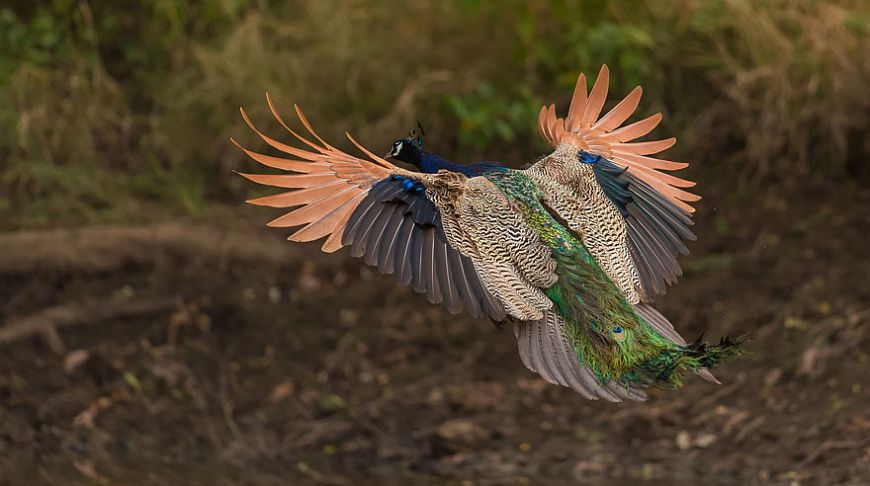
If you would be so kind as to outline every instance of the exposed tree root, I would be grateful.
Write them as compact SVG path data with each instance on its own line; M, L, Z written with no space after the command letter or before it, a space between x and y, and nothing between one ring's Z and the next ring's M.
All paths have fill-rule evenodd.
M60 353L64 351L64 346L57 330L62 327L95 323L108 320L127 318L165 312L175 307L177 303L175 297L159 297L150 299L114 301L110 299L96 300L83 303L69 303L47 308L29 316L13 320L0 328L0 344L11 342L38 334L42 334L53 351Z
M129 266L150 265L170 257L197 259L218 265L229 260L256 261L262 264L281 265L294 260L286 244L264 234L248 234L194 225L171 223L141 227L110 226L40 231L26 231L0 235L0 275L13 275L37 272L98 273L110 271Z

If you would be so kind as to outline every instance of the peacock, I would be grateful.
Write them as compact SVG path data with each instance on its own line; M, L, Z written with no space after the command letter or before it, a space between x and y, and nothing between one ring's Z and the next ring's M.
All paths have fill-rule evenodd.
M258 130L242 108L243 120L265 143L283 154L279 157L255 152L231 141L255 161L290 174L240 174L255 183L289 190L247 201L254 205L293 209L267 224L272 227L301 227L289 236L290 241L305 242L326 238L321 250L329 253L349 245L350 254L422 294L454 315L461 312L513 327L522 364L548 382L569 388L586 398L615 401L647 399L647 388L680 388L685 372L694 372L709 381L718 382L709 369L740 354L742 338L722 338L717 345L706 344L700 337L689 344L651 304L682 273L676 257L688 252L686 243L696 238L691 230L693 206L701 197L687 191L694 183L663 172L684 169L688 164L649 157L673 146L676 140L633 141L650 133L662 119L661 113L624 125L637 108L642 91L638 86L600 118L607 96L610 71L603 65L589 93L585 75L579 75L566 117L558 117L554 105L542 107L537 121L541 134L554 151L519 171L497 163L457 164L424 150L422 126L396 142L382 158L345 133L364 156L357 157L336 148L319 136L299 107L294 105L298 119L311 137L302 136L285 122L268 93L266 102L275 118L304 148L279 141ZM408 170L386 159L409 164L418 170Z

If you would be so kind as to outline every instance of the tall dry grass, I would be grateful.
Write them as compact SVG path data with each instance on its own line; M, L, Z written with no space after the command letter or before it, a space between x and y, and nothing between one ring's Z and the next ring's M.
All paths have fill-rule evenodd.
M16 0L0 9L0 124L0 219L5 227L126 218L165 211L203 212L213 201L236 200L251 188L230 172L249 163L226 142L231 135L256 145L237 114L244 105L257 123L274 130L262 96L268 89L288 113L292 102L300 103L326 137L339 141L346 128L378 151L421 119L426 127L430 148L459 158L500 159L519 164L543 150L534 127L535 112L543 102L566 104L578 72L595 72L604 61L613 68L614 96L641 82L645 87L644 111L661 110L667 114L666 130L683 139L674 156L696 160L695 175L735 173L751 188L760 180L791 182L820 177L844 179L866 174L868 110L868 9L858 0L753 2L733 0L659 2L571 0L485 2L481 0L378 2L328 0L274 4L250 0L206 0L192 5L153 1L126 5L80 0L41 5Z
M860 2L811 2L789 0L785 1L755 3L734 1L723 2L717 15L729 21L702 36L703 45L712 46L706 57L711 67L713 85L720 97L707 113L707 123L698 126L699 136L719 130L729 134L739 144L734 154L746 160L743 171L757 178L777 173L784 178L833 175L846 170L859 171L859 162L868 155L865 138L870 119L870 99L866 88L870 75L870 14Z

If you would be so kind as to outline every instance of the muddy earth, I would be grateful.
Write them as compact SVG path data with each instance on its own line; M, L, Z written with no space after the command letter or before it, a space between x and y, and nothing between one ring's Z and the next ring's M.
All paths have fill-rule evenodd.
M724 194L707 194L697 214L699 239L684 260L684 277L658 305L687 338L748 334L748 356L717 369L718 387L689 376L682 391L654 391L647 403L593 402L539 379L520 364L512 331L464 316L453 316L342 252L325 256L317 244L289 245L281 232L263 227L269 212L234 208L200 220L4 233L0 242L0 484L398 484L809 484L870 484L870 244L870 193L817 188L787 197L761 196L750 200Z

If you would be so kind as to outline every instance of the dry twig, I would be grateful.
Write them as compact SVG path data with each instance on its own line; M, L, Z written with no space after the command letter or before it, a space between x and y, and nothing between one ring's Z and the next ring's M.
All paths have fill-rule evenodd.
M62 304L39 311L31 315L10 321L0 328L0 344L8 343L38 334L42 334L46 339L50 347L56 352L63 352L63 344L58 333L58 328L89 324L116 319L121 319L158 313L168 311L176 305L176 298L164 296L150 299L114 301L110 299L94 300L83 303L74 303Z

